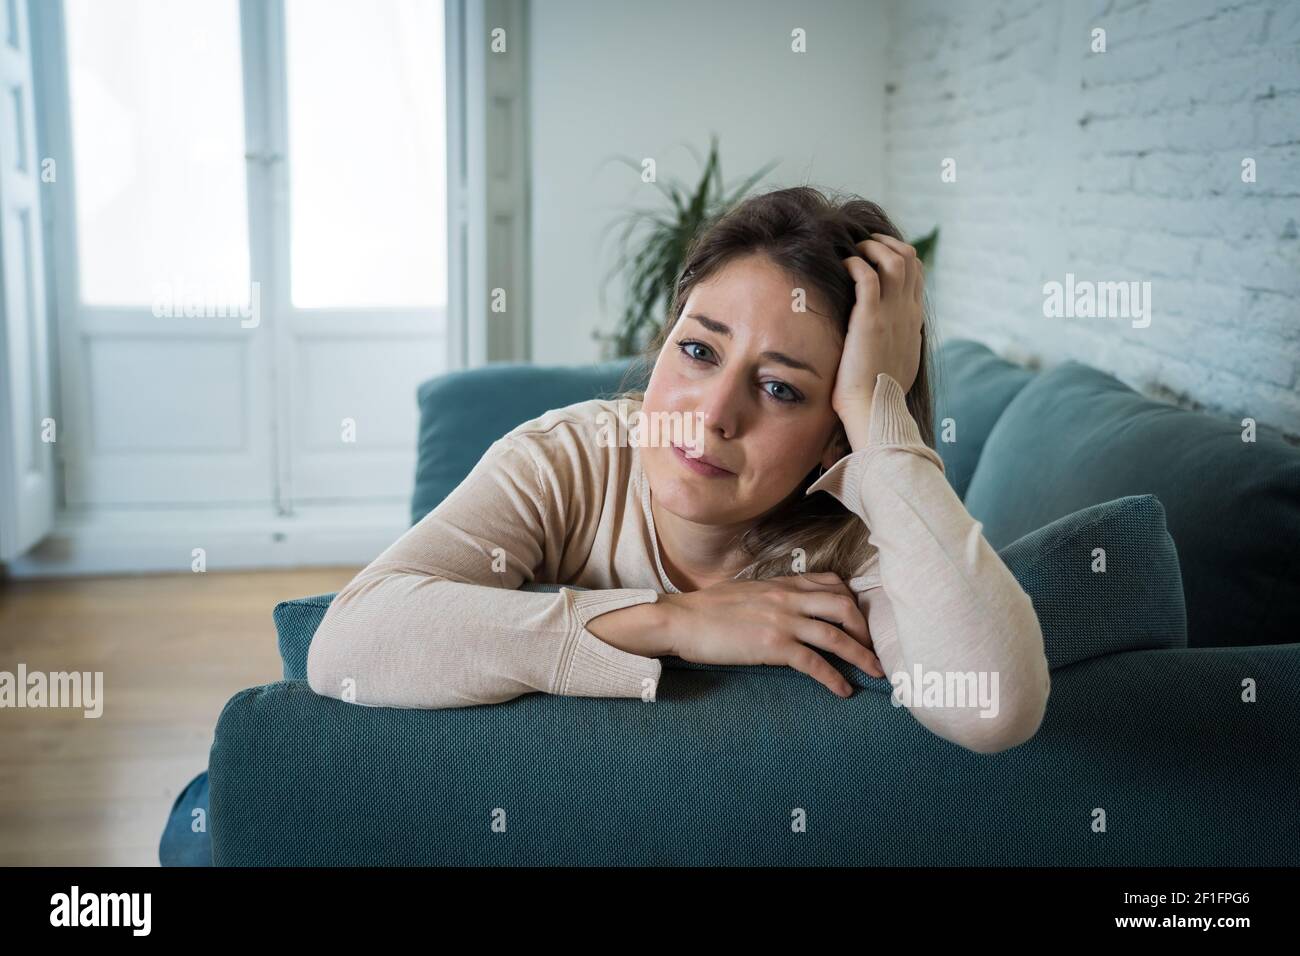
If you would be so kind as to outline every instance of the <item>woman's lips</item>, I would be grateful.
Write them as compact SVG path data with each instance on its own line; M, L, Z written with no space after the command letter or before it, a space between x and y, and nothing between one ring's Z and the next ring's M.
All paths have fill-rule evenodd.
M727 470L707 463L699 458L690 457L682 447L673 446L673 451L677 458L688 468L697 474L707 477L734 477L733 473Z

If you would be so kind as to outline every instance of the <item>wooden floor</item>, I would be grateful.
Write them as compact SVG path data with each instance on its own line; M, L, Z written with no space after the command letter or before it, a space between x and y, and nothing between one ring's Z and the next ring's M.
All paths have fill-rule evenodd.
M216 721L225 702L240 689L282 679L271 610L278 601L336 591L354 576L359 568L87 578L55 581L0 581L0 669L15 675L21 662L29 672L103 671L103 716L87 719L79 709L0 709L0 865L158 865L158 845L171 803L188 782L206 767Z

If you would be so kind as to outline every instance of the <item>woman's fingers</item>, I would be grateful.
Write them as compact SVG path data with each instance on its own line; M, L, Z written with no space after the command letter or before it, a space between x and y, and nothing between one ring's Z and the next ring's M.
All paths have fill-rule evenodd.
M867 622L852 591L845 586L843 590L833 589L821 591L809 591L801 593L797 599L799 612L808 618L818 618L833 624L837 624L866 647L871 647Z
M865 240L856 247L862 250L867 243L874 243L888 247L902 262L904 277L897 288L901 295L919 304L922 300L923 280L923 266L915 248L899 239L882 233L873 233L871 239ZM899 273L887 273L892 277Z
M861 256L850 256L841 260L855 282L855 304L852 312L856 313L878 304L882 293L880 276Z
M848 587L840 575L834 572L800 572L780 579L801 590L812 590L841 589L848 590Z
M852 686L831 664L805 644L792 640L787 646L788 650L784 663L792 668L808 675L822 683L838 696L847 698L852 695Z
M877 677L884 677L884 670L875 654L831 623L810 617L796 617L794 624L794 635L797 640L833 653L867 673Z
M852 589L835 572L816 572L788 577L788 581L799 594L795 607L797 619L817 626L810 629L801 624L797 637L836 654L873 676L884 677L885 672L876 654L866 618Z
M856 594L839 574L832 572L817 572L792 575L787 578L798 590L807 591L827 591L838 592L856 600Z
M862 257L872 264L877 272L883 276L882 291L884 295L895 295L902 296L910 293L910 278L907 257L883 241L876 239L866 239L855 245Z
M819 572L811 574L795 575L788 579L796 591L809 596L800 600L800 612L810 617L817 617L832 623L837 623L869 649L873 648L867 622L858 603L857 595L839 575L832 572Z
M915 247L894 237L883 234L873 234L873 238L888 244L907 259L909 283L906 294L918 305L922 303L924 271L923 263Z

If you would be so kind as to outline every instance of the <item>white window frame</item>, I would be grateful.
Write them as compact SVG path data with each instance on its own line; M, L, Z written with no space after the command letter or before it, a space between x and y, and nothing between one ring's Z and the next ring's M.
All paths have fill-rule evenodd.
M290 294L288 179L292 165L287 142L287 90L283 0L239 0L246 157L250 275L260 284L261 305L276 358L292 354L293 343L308 335L339 338L363 337L382 325L383 335L415 335L429 328L431 321L443 330L446 368L453 369L485 361L489 356L466 353L465 308L308 308L293 306ZM61 330L60 353L66 365L79 369L83 363L82 330L94 334L128 334L153 328L148 308L91 306L81 302L77 250L74 169L69 161L58 170L63 187L47 206L53 307ZM465 246L454 240L468 233L488 235L482 211L466 210L463 191L454 187L465 178L464 164L453 164L457 111L467 98L462 61L453 56L464 36L447 30L448 179L449 304L466 298ZM40 38L41 139L54 155L72 156L62 1L44 2L32 27ZM293 423L291 414L292 372L273 360L269 410L275 423L273 493L277 514L292 514L296 499L293 463ZM64 408L87 413L80 376L65 376L61 397ZM445 0L447 27L465 24L465 0ZM75 439L61 450L64 468L86 460L85 449L77 447ZM525 348L498 350L491 358L524 357ZM60 481L60 500L67 505L67 482ZM471 19L483 12L478 4L470 4ZM195 327L195 334L212 335L210 328ZM509 284L521 290L527 288L516 279ZM357 328L361 318L370 326L363 331Z
M528 0L444 0L446 29L448 306L443 325L449 371L495 361L526 361L530 356L527 265L528 165L526 74ZM369 318L382 311L396 327L427 322L427 310L337 310L292 308L289 299L287 206L273 197L287 195L283 1L240 0L244 84L274 91L275 95L244 95L251 274L262 284L262 304L277 337L294 337L307 322L317 331L355 335L346 325L362 311ZM62 364L52 361L61 442L55 447L56 496L60 508L52 553L75 553L82 517L69 516L66 469L77 467L77 449L64 441L63 423L77 410L75 392L82 353L78 319L113 325L141 311L82 306L79 295L74 170L68 161L59 166L60 194L44 204L47 302ZM62 0L34 0L29 4L36 98L33 113L42 155L72 155ZM287 435L277 435L274 467L276 513L267 520L245 522L230 533L249 537L248 567L269 566L261 556L268 526L281 539L295 512L294 476L286 459L292 446ZM352 561L350 541L364 541L359 554L373 556L376 542L390 543L388 530L371 524L362 534L356 513L323 533L331 547L280 547L285 565ZM20 559L12 569L16 577L119 569L107 555L122 551L121 518L96 557L84 548L76 558ZM285 409L290 395L288 375L277 368L268 400ZM147 571L151 546L141 545L122 567ZM491 289L506 288L510 307L505 315L490 312ZM507 30L508 53L492 54L488 46L493 27ZM302 526L313 507L296 510Z
M471 368L491 362L524 362L532 358L529 264L529 162L527 60L530 7L528 0L446 0L447 31L448 198L449 306L449 368ZM492 312L493 289L505 290L506 312ZM496 29L504 30L506 52L492 52L493 35Z
M36 63L28 12L22 0L0 0L0 125L5 139L0 143L0 561L12 560L50 532L55 520L58 480L54 451L61 434L66 436L54 399L52 339L45 288L43 200L44 170L37 131L39 107L34 88ZM49 441L44 420L54 418L54 441Z

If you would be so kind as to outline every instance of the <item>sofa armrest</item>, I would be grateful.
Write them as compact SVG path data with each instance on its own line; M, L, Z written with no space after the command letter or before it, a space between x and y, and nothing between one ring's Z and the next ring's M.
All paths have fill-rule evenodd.
M279 602L273 610L273 618L277 633L278 648L282 659L283 679L288 680L306 680L308 656L312 639L336 593L332 592Z
M304 681L283 681L237 693L221 712L210 757L211 827L215 865L747 864L752 865L1300 865L1300 824L1294 812L1294 781L1300 778L1300 644L1255 647L1136 651L1093 658L1056 670L1046 718L1037 736L1019 747L991 756L967 751L928 732L883 692L836 699L790 668L675 669L654 702L530 694L502 704L441 710L362 707L314 694ZM1242 681L1254 680L1258 699L1243 703ZM807 815L807 831L795 832L790 822L800 810ZM1092 828L1096 809L1106 813L1106 831Z

